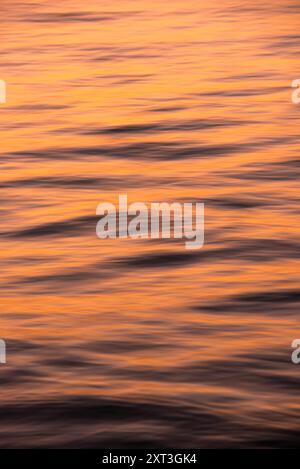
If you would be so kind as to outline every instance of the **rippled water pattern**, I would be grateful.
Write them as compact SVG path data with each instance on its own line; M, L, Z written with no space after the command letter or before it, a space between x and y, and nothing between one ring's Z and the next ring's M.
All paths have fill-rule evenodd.
M291 103L291 81L300 77L300 5L298 0L236 0L142 1L66 0L61 2L2 0L0 78L7 80L7 103L0 106L1 134L0 160L1 164L1 298L0 335L7 343L7 365L0 365L0 447L13 448L191 447L210 448L298 447L300 435L299 367L291 363L291 341L299 336L299 302L300 243L299 239L300 107ZM105 201L117 203L118 194L128 193L129 201L205 202L205 246L197 251L186 251L181 240L98 240L95 234L97 203Z

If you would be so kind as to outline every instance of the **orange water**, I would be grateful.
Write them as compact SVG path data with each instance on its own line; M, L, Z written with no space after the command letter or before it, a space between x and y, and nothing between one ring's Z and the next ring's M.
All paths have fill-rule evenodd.
M62 2L2 0L1 50L0 77L7 82L7 103L0 107L1 137L1 299L0 336L7 342L7 365L0 365L0 447L14 447L296 447L300 434L299 368L290 362L291 341L299 336L299 243L300 107L291 103L291 81L300 77L300 6L297 0L273 0L267 4L255 0L141 1L66 0ZM117 203L119 193L127 193L129 201L205 202L205 246L198 251L186 251L182 240L98 240L95 234L97 203L105 201Z

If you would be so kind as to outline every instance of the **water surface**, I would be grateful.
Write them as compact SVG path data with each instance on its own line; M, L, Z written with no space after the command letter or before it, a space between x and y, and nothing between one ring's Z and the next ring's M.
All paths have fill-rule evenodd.
M1 53L0 76L8 84L8 102L0 107L1 135L1 234L1 299L0 334L7 344L7 364L0 367L0 447L7 448L195 447L202 448L297 447L300 434L299 369L290 362L291 341L299 336L299 293L300 245L299 238L300 108L291 103L291 81L299 77L300 6L297 0L273 0L267 4L255 0L195 1L142 1L68 0L62 2L2 0ZM197 252L186 251L181 240L98 240L95 235L97 203L104 201L117 202L118 193L127 193L130 201L197 201L206 203L205 246Z

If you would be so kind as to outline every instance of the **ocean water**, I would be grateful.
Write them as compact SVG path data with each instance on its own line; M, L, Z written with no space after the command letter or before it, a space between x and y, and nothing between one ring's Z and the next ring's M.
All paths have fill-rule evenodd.
M300 5L298 0L237 0L141 1L66 0L62 2L2 0L0 77L7 82L7 104L0 104L1 220L1 299L0 336L7 344L7 363L0 365L0 448L166 448L274 448L297 447L300 436L300 369L291 362L291 341L299 337L300 269L299 217L300 211L300 107L291 102L291 81L300 77ZM181 240L99 240L95 235L97 204L104 201L116 203L119 194L127 194L129 201L205 202L205 245L197 251L188 251Z

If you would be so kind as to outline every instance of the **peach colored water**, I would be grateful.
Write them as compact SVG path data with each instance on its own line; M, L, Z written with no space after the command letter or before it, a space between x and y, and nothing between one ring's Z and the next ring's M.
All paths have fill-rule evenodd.
M2 0L0 79L7 80L7 104L0 104L1 156L1 302L0 335L7 343L7 365L0 365L0 446L5 448L28 447L196 447L200 448L245 447L296 447L300 437L300 367L291 363L291 341L299 337L300 269L299 218L300 134L300 107L291 103L291 81L300 77L300 6L297 0L236 0L142 1L67 0L62 2ZM97 240L95 233L97 204L102 201L117 202L118 193L127 193L130 201L205 201L205 246L191 253L179 240Z

